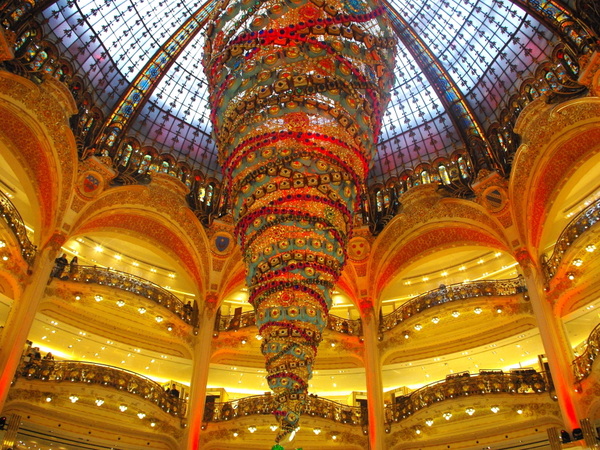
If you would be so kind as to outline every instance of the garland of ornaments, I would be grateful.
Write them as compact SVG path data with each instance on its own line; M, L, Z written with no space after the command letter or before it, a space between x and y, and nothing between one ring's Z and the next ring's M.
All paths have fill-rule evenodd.
M203 62L210 90L211 120L226 184L232 199L236 232L247 268L246 280L250 293L249 300L255 309L269 385L275 395L277 406L274 413L280 425L274 449L284 449L279 444L285 436L293 437L303 411L317 351L332 303L331 292L345 265L347 244L351 236L354 210L372 159L393 80L395 42L383 9L370 0L220 0L207 27Z

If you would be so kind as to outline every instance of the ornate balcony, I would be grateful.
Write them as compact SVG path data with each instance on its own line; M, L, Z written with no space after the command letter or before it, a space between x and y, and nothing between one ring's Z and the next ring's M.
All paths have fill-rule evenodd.
M23 219L14 205L4 193L0 191L0 213L17 239L21 249L21 253L24 259L29 265L33 264L37 250L37 247L29 240Z
M600 199L598 199L574 217L562 232L558 239L550 257L543 256L543 266L547 280L551 280L555 276L560 265L564 254L573 243L584 233L600 220Z
M197 309L186 307L182 300L160 286L150 281L125 272L102 268L95 266L79 266L75 274L71 273L66 274L69 281L98 284L124 290L146 298L158 304L179 316L185 322L195 327L198 327L198 318Z
M154 381L136 373L110 366L77 361L56 361L42 360L36 361L22 362L16 374L17 378L21 377L30 380L39 380L48 382L61 383L67 382L99 385L132 394L155 404L168 414L181 418L185 417L186 409L186 403L184 399L174 397L164 390L161 385Z
M263 395L261 396L252 396L228 402L207 403L205 409L204 422L221 422L252 415L270 415L274 409L277 401L273 395ZM304 414L330 420L339 423L351 425L364 425L368 423L368 417L366 409L345 405L323 398L309 396Z
M462 397L484 395L505 394L526 395L539 394L547 391L547 384L543 374L537 372L533 369L518 369L505 374L501 370L495 371L482 371L477 375L472 376L467 372L448 376L444 381L433 383L423 387L405 396L397 397L393 405L387 405L385 413L387 423L398 422L407 418L419 410L446 400Z
M412 316L428 308L463 299L485 296L512 296L526 291L525 283L522 277L506 280L495 280L453 284L449 286L441 286L436 289L417 296L399 307L389 314L385 316L380 324L380 332L388 331L399 325Z
M591 374L593 364L600 351L600 323L591 332L587 340L587 344L584 352L572 362L576 381L580 382Z

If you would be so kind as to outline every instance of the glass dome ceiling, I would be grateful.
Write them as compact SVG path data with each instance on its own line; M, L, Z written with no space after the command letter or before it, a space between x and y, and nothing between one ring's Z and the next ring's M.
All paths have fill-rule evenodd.
M496 121L509 96L516 92L521 80L533 74L539 62L549 58L558 40L550 30L519 6L521 0L390 0L387 6L399 39L395 73L396 81L384 119L378 152L371 174L371 179L384 180L415 167L421 162L431 161L465 147L460 127L473 126L484 129ZM203 28L215 1L189 3L161 0L60 0L44 12L46 33L54 37L63 55L70 59L79 75L84 74L95 92L97 105L109 119L133 84L141 94L127 111L129 119L125 134L163 153L169 153L210 175L219 176L216 149L211 137L207 86L201 63L203 40ZM463 112L457 116L456 108Z

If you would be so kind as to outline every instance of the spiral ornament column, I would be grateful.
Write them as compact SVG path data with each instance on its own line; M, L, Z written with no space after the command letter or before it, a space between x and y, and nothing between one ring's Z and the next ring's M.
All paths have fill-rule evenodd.
M267 378L278 405L275 411L280 427L276 442L294 434L303 411L317 350L331 305L331 292L346 262L346 246L351 234L356 201L367 176L392 83L394 62L395 42L382 8L370 1L352 0L221 1L208 25L203 61L210 89L211 119L225 182L231 198L237 236L247 268L246 279L256 316L268 373Z

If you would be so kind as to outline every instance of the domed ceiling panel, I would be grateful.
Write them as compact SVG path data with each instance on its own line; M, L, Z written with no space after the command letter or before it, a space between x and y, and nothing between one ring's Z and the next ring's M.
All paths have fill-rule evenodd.
M429 162L465 147L464 136L456 127L474 120L483 131L497 119L510 94L515 93L522 80L532 75L540 61L548 59L557 40L549 30L513 2L497 0L391 0L389 4L393 23L402 29L395 72L396 80L384 119L376 158L370 175L372 180L386 180L416 166L421 162ZM46 18L45 31L54 36L60 49L73 63L79 75L85 77L96 93L98 106L109 116L130 85L153 57L177 32L190 17L196 15L199 25L213 5L203 8L203 2L188 3L162 0L82 0L75 2L61 0L43 12ZM149 79L144 89L146 94L132 115L124 134L135 138L144 146L152 146L160 153L169 153L212 176L219 173L208 114L207 87L200 63L203 41L202 31L185 39L186 46L175 61L165 60L164 71ZM442 70L438 80L423 68L433 63ZM461 103L467 106L466 113L458 116L451 106ZM424 49L415 54L414 48Z

